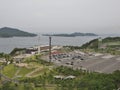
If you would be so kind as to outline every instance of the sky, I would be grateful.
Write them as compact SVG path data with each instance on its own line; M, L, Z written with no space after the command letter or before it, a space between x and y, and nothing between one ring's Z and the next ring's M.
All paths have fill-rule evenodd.
M86 32L105 34L116 34L120 33L120 0L0 0L0 28L4 27L8 27L17 28L25 31L32 32L53 33L51 32L58 33L66 33L77 32L81 32L88 33Z

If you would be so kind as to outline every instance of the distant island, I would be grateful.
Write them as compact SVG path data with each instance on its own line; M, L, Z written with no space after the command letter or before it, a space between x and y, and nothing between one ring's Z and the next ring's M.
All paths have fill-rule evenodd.
M43 36L55 36L66 37L70 37L83 36L99 36L97 34L91 33L86 33L74 32L76 33L66 34L43 34Z
M22 31L18 29L7 27L2 27L4 28L0 28L0 37L33 37L38 35L36 34L31 33L23 31Z

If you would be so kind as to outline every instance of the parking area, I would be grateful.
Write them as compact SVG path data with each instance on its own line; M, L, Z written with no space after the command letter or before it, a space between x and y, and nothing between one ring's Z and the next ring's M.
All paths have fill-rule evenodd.
M87 70L91 72L95 72L93 71L97 72L106 73L111 73L116 70L120 70L120 56L111 55L107 54L95 53L85 53L81 52L77 51L79 52L73 52L65 53L53 54L52 56L52 60L50 60L58 66L62 66L60 65L71 67L74 69L82 69Z

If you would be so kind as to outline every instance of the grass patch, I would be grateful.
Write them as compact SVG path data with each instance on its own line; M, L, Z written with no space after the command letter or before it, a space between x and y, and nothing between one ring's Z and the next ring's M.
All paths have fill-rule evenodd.
M28 69L24 67L20 68L20 70L18 74L19 75L23 77L27 74L33 71L34 69L35 68Z
M30 62L29 65L33 66L31 67L36 67L43 66L43 65L36 62Z
M3 63L0 62L0 67Z
M111 45L120 45L120 44L119 40L118 42L110 42L104 44Z
M10 64L6 66L5 66L3 70L2 69L2 73L6 76L10 78L14 77L15 74L18 69L18 68L13 65L14 64Z
M47 72L48 68L42 68L38 70L31 74L31 76L35 76L45 74L43 73Z
M46 87L38 87L33 90L55 90L56 87L50 87L44 86Z

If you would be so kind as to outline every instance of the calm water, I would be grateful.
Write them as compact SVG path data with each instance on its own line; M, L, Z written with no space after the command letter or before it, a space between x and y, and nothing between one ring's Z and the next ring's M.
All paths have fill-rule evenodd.
M6 38L0 38L0 52L8 53L10 52L15 48L25 48L30 47L41 44L42 45L47 45L49 40L49 38L45 36L40 36L40 39L37 35L37 37L20 37ZM85 36L81 37L52 37L52 45L67 45L80 46L85 43L93 39L98 38L98 36L90 36L92 37L88 36Z

